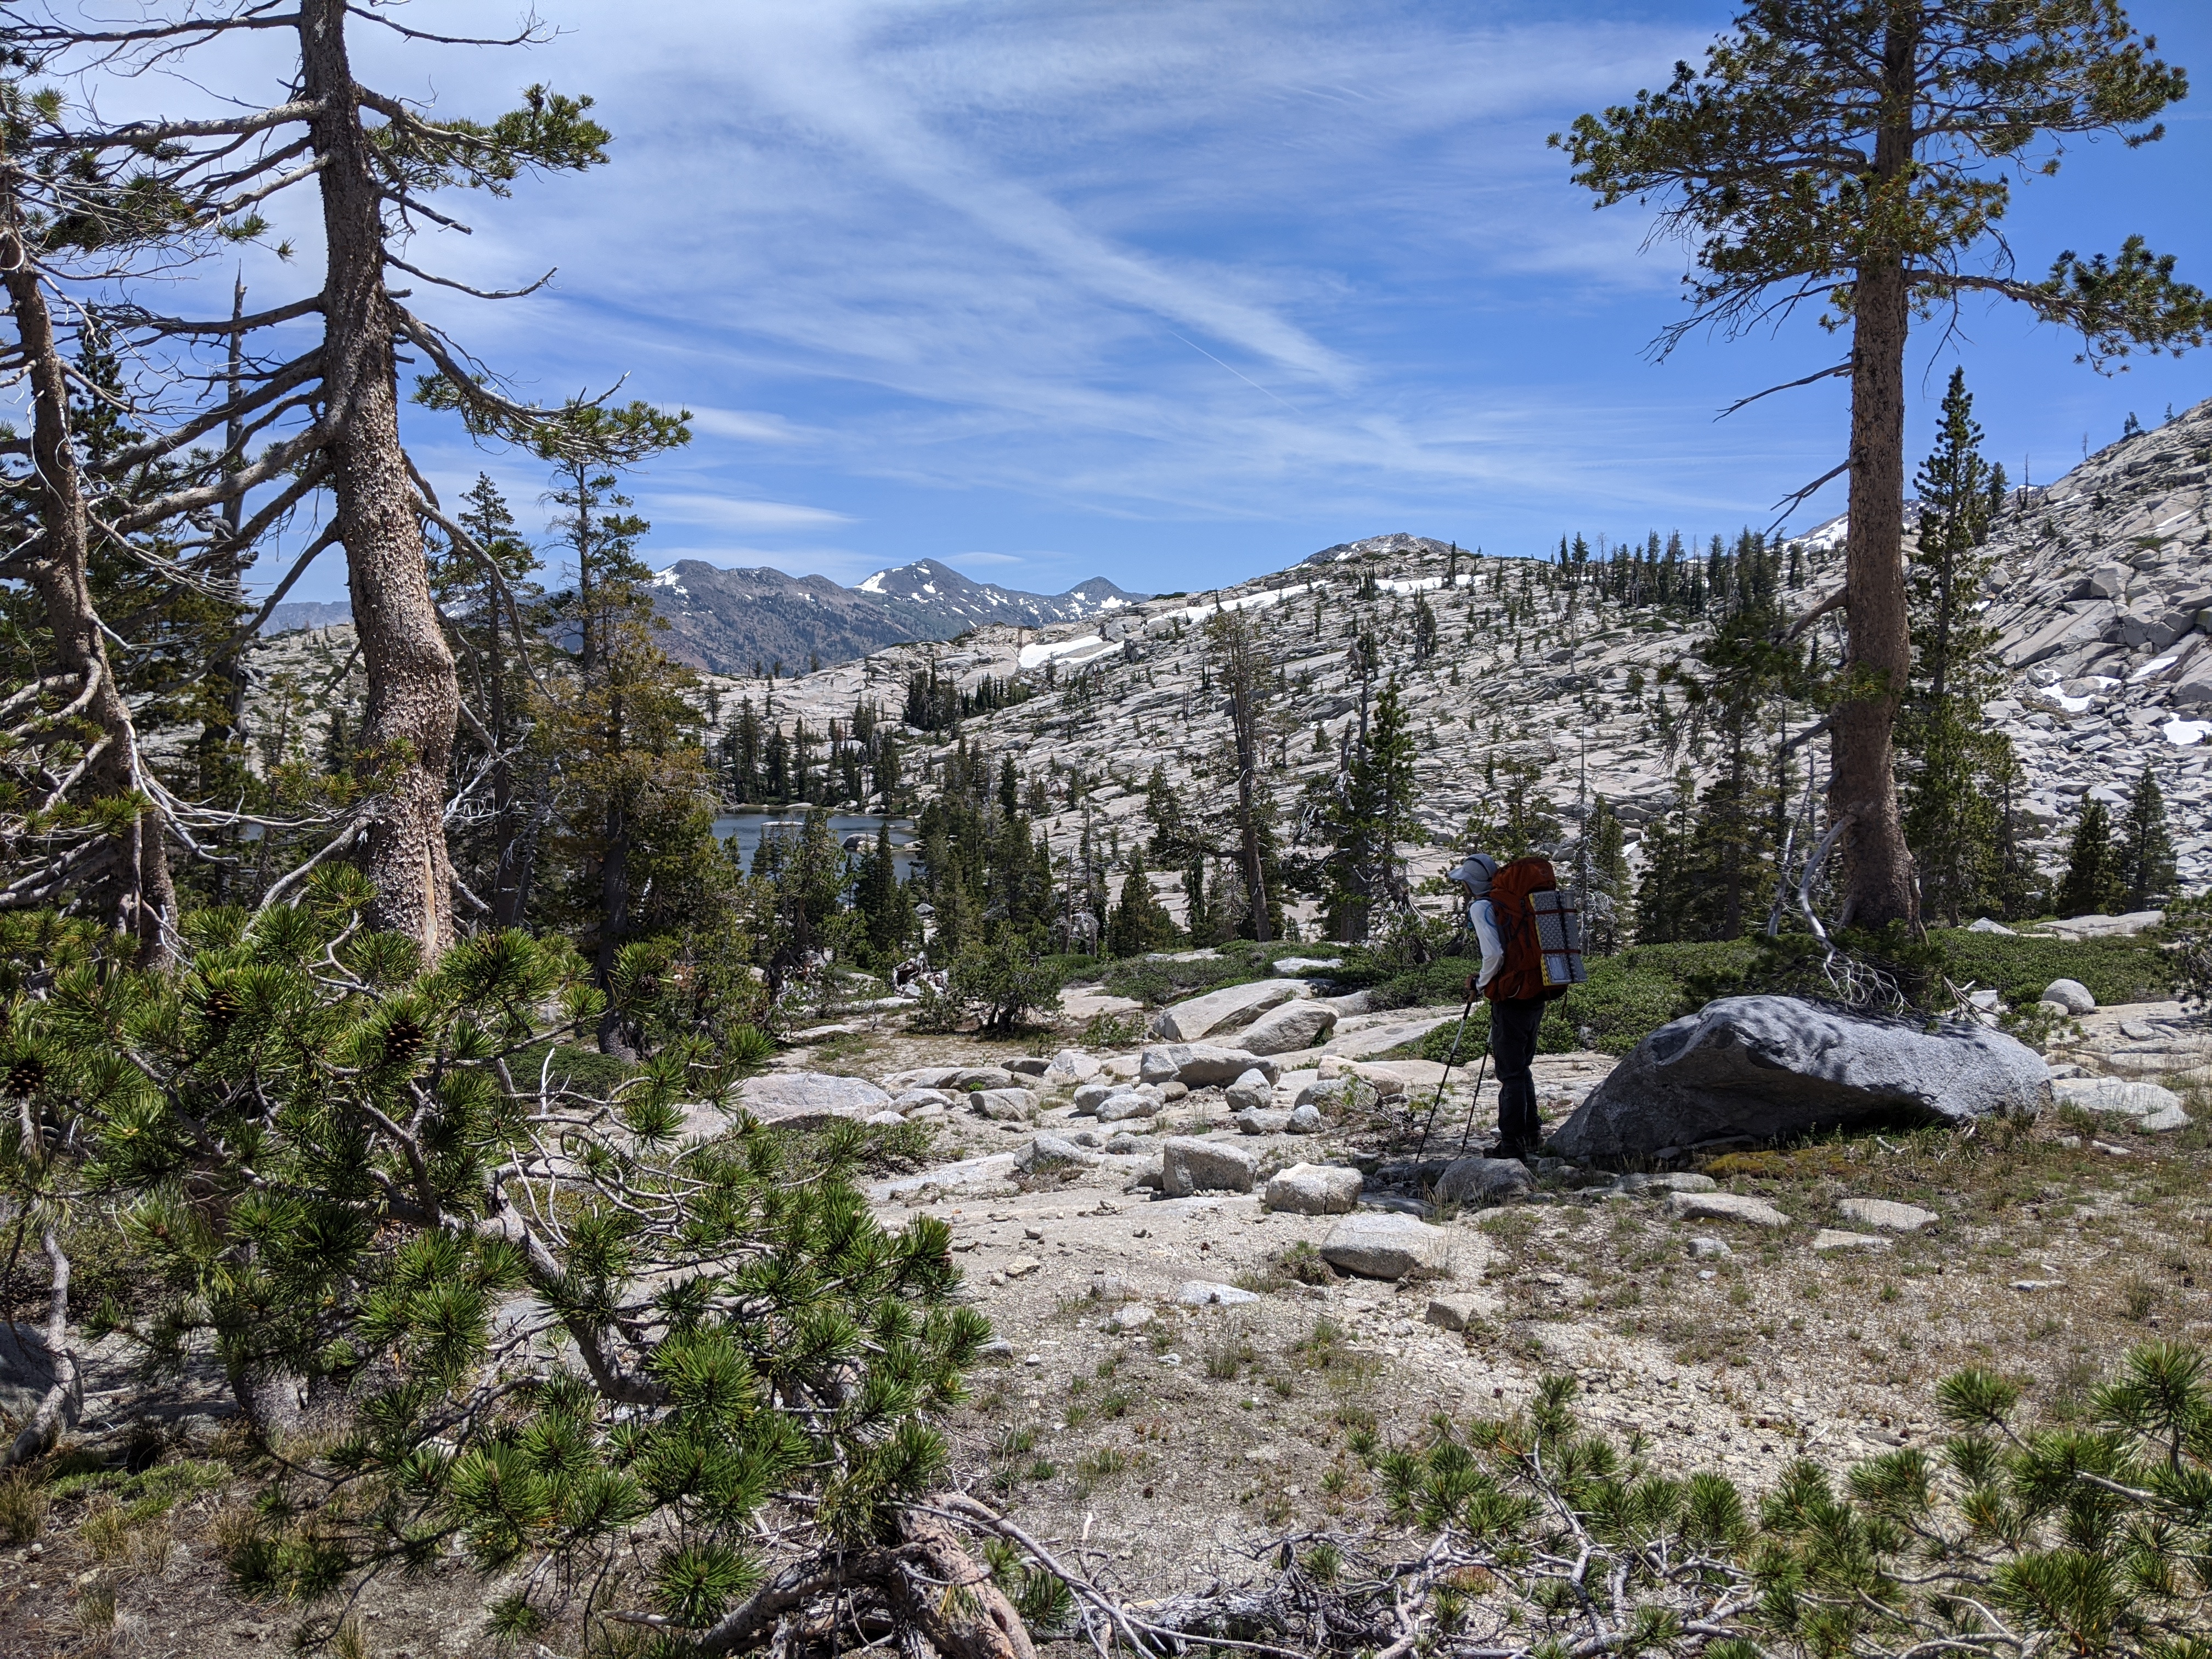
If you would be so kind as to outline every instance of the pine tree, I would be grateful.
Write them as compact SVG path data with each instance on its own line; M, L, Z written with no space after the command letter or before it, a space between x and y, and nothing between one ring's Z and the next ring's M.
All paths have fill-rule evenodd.
M1636 894L1636 938L1638 944L1674 943L1693 938L1690 913L1695 884L1690 866L1695 785L1686 767L1678 771L1673 803L1648 823L1641 840L1642 867Z
M456 645L465 691L482 717L456 736L453 769L457 789L481 768L491 791L490 809L478 823L464 823L447 833L457 866L483 883L495 927L521 925L532 882L539 832L549 812L550 775L544 764L530 763L526 780L518 772L517 757L526 740L533 675L531 658L544 655L543 594L531 578L540 561L519 533L505 498L488 475L482 474L465 496L456 520L473 544L465 548L450 538L431 540L430 580Z
M534 736L547 768L560 770L568 787L555 842L567 865L558 914L589 940L598 982L611 987L617 955L632 938L681 925L708 902L726 868L712 839L712 788L690 691L696 677L659 647L649 568L635 550L650 525L632 511L604 456L620 452L640 458L689 437L682 423L639 404L623 410L593 409L578 415L579 441L565 447L549 442L541 448L555 466L556 531L574 564L575 585L551 603L558 637L574 652L573 673L550 679ZM600 1039L611 1053L627 1046L611 1005Z
M2126 813L2121 823L2115 853L2115 876L2124 896L2120 901L2128 911L2142 911L2161 904L2173 895L2176 876L2176 855L2166 824L2162 793L2149 766L2146 764L2130 797Z
M1330 937L1354 944L1365 939L1376 905L1403 905L1409 898L1396 849L1401 840L1415 838L1414 745L1395 677L1387 683L1369 718L1346 732L1338 772L1316 787L1320 792L1313 815L1318 833L1329 847L1322 860Z
M1896 729L1905 788L1902 822L1917 866L1923 913L1956 926L1967 908L1999 908L2006 827L1999 822L2000 791L1995 786L2010 760L2009 739L1988 727L1980 707L1997 683L1996 630L1980 620L1981 592L1995 556L1985 551L1996 472L1979 454L1980 434L1962 370L1954 370L1946 392L1937 443L1915 481L1922 514L1907 574L1914 671Z
M1585 922L1586 949L1593 955L1611 955L1634 934L1634 908L1624 826L1606 797L1600 793L1583 831L1588 855L1577 860L1577 873L1587 872L1587 890L1580 896Z
M1123 957L1139 956L1149 951L1165 948L1175 941L1176 931L1171 917L1154 896L1140 855L1133 857L1107 927L1106 948L1109 955Z
M2155 58L2116 3L2027 3L2014 0L1758 0L1707 51L1703 69L1680 61L1668 85L1592 114L1553 137L1601 205L1661 202L1661 230L1684 240L1696 264L1686 287L1694 310L1661 337L1668 347L1702 327L1745 332L1814 295L1832 296L1820 322L1850 331L1838 373L1850 380L1850 519L1845 563L1850 674L1832 713L1831 817L1845 822L1846 908L1861 927L1913 919L1917 900L1897 793L1892 732L1911 669L1911 640L1898 550L1903 539L1906 341L1912 321L1970 292L2002 296L2081 335L2087 360L2203 345L2208 331L2203 295L2133 235L2112 258L2061 253L2043 283L2018 280L2000 234L2014 181L2055 171L2069 135L2111 132L2136 145L2163 136L2155 117L2187 91L2185 73Z
M2053 899L2057 913L2063 917L2110 913L2120 909L2126 893L2121 878L2118 856L2112 843L2110 817L2105 804L2087 799L2069 847L2068 866Z

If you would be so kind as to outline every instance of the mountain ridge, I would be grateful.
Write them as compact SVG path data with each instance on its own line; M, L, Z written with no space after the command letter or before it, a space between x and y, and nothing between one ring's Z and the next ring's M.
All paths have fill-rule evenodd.
M696 559L678 560L651 578L656 611L667 626L662 643L674 658L708 672L740 675L775 665L780 673L805 672L903 641L951 639L980 624L1001 623L1033 628L1112 614L1150 597L1126 591L1104 576L1094 576L1059 594L1045 595L975 580L934 559L881 568L850 588L820 575L793 577L772 567L720 567ZM275 606L262 631L266 637L351 622L349 602L291 601Z
M1396 676L1417 741L1418 817L1431 847L1450 846L1485 802L1486 773L1526 764L1550 776L1571 844L1583 793L1605 796L1628 830L1632 863L1644 830L1672 809L1681 766L1699 787L1713 776L1713 756L1673 736L1690 723L1657 672L1696 654L1711 625L1650 604L1580 601L1529 580L1538 561L1488 556L1401 531L1340 544L1204 595L1157 599L1036 630L986 625L956 642L902 642L774 688L738 679L716 688L721 710L773 691L775 721L821 732L864 699L895 709L910 675L926 668L973 690L986 678L1013 681L1029 695L937 732L908 732L917 768L942 768L955 739L1046 779L1052 809L1040 822L1056 856L1078 856L1086 844L1116 858L1145 842L1146 781L1154 766L1192 801L1220 787L1229 742L1225 702L1206 676L1204 623L1217 605L1253 614L1276 676L1270 770L1294 847L1301 792L1328 773L1360 694L1355 639L1370 630L1381 647L1381 672ZM2025 778L2016 807L2028 852L2055 875L2085 799L2118 808L2145 765L2161 784L2185 888L2212 882L2212 399L2168 422L2106 447L2053 484L2011 493L1988 545L1997 563L1983 594L1984 617L1998 631L2003 683L1984 705L1984 717L2012 738ZM1817 605L1840 579L1846 524L1833 519L1798 536L1780 598L1794 614ZM1413 645L1417 629L1434 628L1437 644L1424 657Z

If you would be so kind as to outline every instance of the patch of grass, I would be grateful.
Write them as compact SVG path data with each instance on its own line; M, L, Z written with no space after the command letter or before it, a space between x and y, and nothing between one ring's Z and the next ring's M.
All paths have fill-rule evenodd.
M1133 1466L1132 1455L1119 1448L1109 1446L1097 1449L1080 1458L1076 1466L1077 1474L1084 1480L1095 1483L1105 1481L1125 1473Z
M26 1544L38 1538L50 1505L50 1494L46 1486L25 1468L18 1468L0 1474L0 1543Z
M1249 1329L1242 1320L1224 1321L1202 1354L1206 1376L1215 1380L1234 1380L1243 1366L1256 1360L1257 1355L1250 1340Z
M102 1495L127 1508L129 1521L140 1522L163 1515L185 1498L219 1488L231 1481L234 1474L225 1464L210 1460L189 1460L156 1465L134 1474L122 1468L68 1474L52 1481L48 1491L58 1500Z
M2160 1287L2153 1281L2138 1273L2130 1275L2119 1286L2123 1315L2130 1321L2140 1323L2148 1319L2159 1303L2161 1295Z

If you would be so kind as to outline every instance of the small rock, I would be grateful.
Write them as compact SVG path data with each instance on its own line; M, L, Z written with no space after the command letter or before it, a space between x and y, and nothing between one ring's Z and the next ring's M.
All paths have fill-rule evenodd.
M978 1115L995 1121L1018 1123L1027 1121L1035 1115L1038 1104L1036 1094L1026 1088L995 1088L973 1091L969 1095L970 1108Z
M1340 1018L1336 1010L1322 1002L1298 1000L1277 1008L1237 1035L1237 1045L1255 1054L1268 1055L1294 1052L1313 1047L1327 1040Z
M1024 1255L1017 1257L1008 1262L1003 1270L1005 1277L1009 1279L1017 1279L1033 1274L1040 1269L1042 1264L1038 1259Z
M1293 977L1308 970L1339 969L1343 965L1343 957L1315 958L1297 957L1279 957L1272 964L1271 970L1277 976Z
M1257 1175L1257 1160L1249 1153L1231 1145L1187 1137L1171 1137L1163 1145L1161 1191L1167 1197L1183 1197L1202 1190L1252 1191Z
M1140 1075L1145 1082L1163 1083L1174 1079L1193 1087L1229 1085L1251 1068L1260 1070L1271 1084L1279 1075L1280 1068L1272 1059L1255 1055L1244 1050L1197 1043L1176 1043L1145 1048L1140 1060Z
M1073 1086L1088 1084L1101 1070L1101 1062L1095 1057L1083 1051L1071 1048L1063 1050L1055 1055L1044 1073L1046 1082L1054 1086Z
M1206 1281L1186 1281L1179 1289L1174 1299L1177 1306L1199 1307L1211 1305L1234 1306L1257 1303L1261 1298L1256 1293L1228 1285Z
M2098 1006L2096 999L2085 986L2072 979L2061 978L2051 982L2042 993L2041 1000L2058 1004L2069 1014L2084 1014L2094 1011Z
M1008 1060L1005 1068L1018 1076L1043 1078L1047 1073L1050 1063L1042 1056L1031 1056Z
M1073 1109L1079 1115L1093 1115L1103 1101L1129 1085L1116 1080L1087 1082L1076 1088L1073 1097Z
M1709 1236L1692 1236L1688 1241L1689 1253L1692 1259L1700 1260L1722 1259L1733 1256L1733 1251L1730 1246L1723 1241Z
M1312 1082L1301 1086L1295 1097L1297 1106L1312 1106L1319 1109L1342 1109L1357 1112L1376 1105L1381 1096L1375 1085L1365 1079L1340 1072L1332 1074L1326 1068L1336 1056L1322 1056L1322 1074Z
M863 1120L867 1125L881 1127L902 1127L906 1120L902 1112L893 1109L887 1109L872 1115Z
M1435 1197L1439 1203L1456 1205L1500 1203L1533 1190L1534 1180L1525 1165L1518 1160L1468 1156L1449 1163L1435 1184Z
M981 1354L988 1358L1012 1358L1013 1352L1012 1344L1007 1339L999 1338L985 1343L979 1351Z
M1287 1129L1292 1114L1287 1111L1246 1109L1235 1114L1232 1120L1241 1133L1249 1136L1281 1133Z
M1270 1176L1263 1193L1263 1204L1270 1210L1304 1215L1350 1213L1356 1206L1364 1180L1358 1170L1334 1165L1300 1164Z
M1231 1110L1236 1112L1267 1109L1273 1103L1273 1087L1271 1079L1255 1069L1249 1069L1231 1084L1224 1092L1224 1097Z
M1042 1134L1013 1156L1013 1166L1024 1175L1085 1164L1097 1164L1097 1159L1073 1141L1065 1141L1055 1134Z
M1142 1155L1149 1150L1147 1143L1139 1135L1125 1131L1114 1135L1107 1143L1104 1149L1108 1153L1118 1156Z
M1844 1220L1886 1232L1912 1233L1941 1219L1935 1212L1905 1204L1876 1199L1845 1198L1838 1201L1838 1212Z
M1688 1172L1656 1173L1632 1172L1618 1177L1613 1185L1615 1190L1629 1193L1661 1192L1707 1193L1717 1190L1717 1182L1711 1176Z
M1323 1258L1343 1271L1366 1278L1395 1280L1417 1269L1440 1271L1449 1264L1450 1233L1408 1216L1393 1213L1361 1212L1349 1215L1336 1224L1320 1248Z
M1018 1086L1018 1080L1012 1073L1001 1066L992 1066L954 1068L945 1080L928 1085L946 1088L963 1093L978 1090L988 1090Z
M1170 1103L1183 1099L1190 1093L1189 1086L1179 1080L1171 1079L1158 1085L1139 1085L1156 1087L1162 1102Z
M1790 1225L1790 1218L1765 1200L1753 1196L1723 1193L1693 1193L1671 1192L1665 1206L1665 1214L1671 1219L1725 1219L1776 1228Z
M1102 1124L1153 1117L1159 1111L1161 1103L1157 1095L1140 1089L1120 1088L1096 1105L1095 1115Z
M2052 1087L2060 1103L2076 1105L2092 1112L2107 1112L2140 1118L2182 1108L2179 1096L2165 1087L2148 1082L2106 1077L2094 1078L2076 1077L2053 1080Z
M2036 1292L2064 1288L2065 1281L2056 1279L2022 1279L2011 1282L2010 1288L2022 1292Z
M1320 1134L1325 1131L1326 1124L1320 1111L1310 1103L1296 1107L1291 1113L1285 1128L1287 1133L1296 1135Z
M2016 931L1984 916L1968 925L1967 931L2011 937L2017 936Z
M1152 1322L1156 1315L1151 1307L1141 1304L1132 1304L1119 1308L1103 1322L1103 1328L1109 1331L1122 1334L1134 1332Z
M1463 1331L1477 1322L1487 1309L1483 1299L1475 1296L1461 1294L1432 1297L1428 1303L1425 1316L1425 1322L1455 1332Z
M1893 1241L1881 1236L1826 1229L1818 1231L1813 1243L1814 1251L1821 1254L1845 1252L1887 1250L1893 1248Z
M951 1091L938 1089L908 1088L898 1094L891 1102L892 1109L902 1114L911 1114L933 1108L941 1111L953 1109L961 1103Z
M2150 1133L2167 1133L2189 1127L2193 1120L2177 1105L2152 1113L2136 1121L2135 1127L2138 1131Z

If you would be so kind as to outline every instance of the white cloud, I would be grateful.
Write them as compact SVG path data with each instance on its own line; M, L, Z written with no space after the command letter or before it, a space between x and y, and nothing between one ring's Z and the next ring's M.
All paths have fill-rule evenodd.
M780 501L738 499L709 495L653 490L647 495L643 505L652 517L683 524L718 526L740 530L825 528L853 523L851 516L825 509Z

